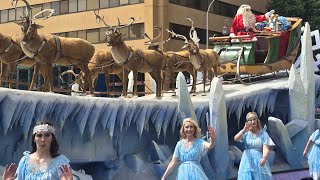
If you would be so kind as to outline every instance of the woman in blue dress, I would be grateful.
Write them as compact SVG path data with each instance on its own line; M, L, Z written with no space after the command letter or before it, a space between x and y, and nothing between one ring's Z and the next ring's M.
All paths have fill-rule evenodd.
M304 150L303 155L303 156L307 156L308 159L309 168L310 176L312 176L314 180L318 180L320 177L320 129L318 129L314 132L313 132L308 141ZM308 149L310 145L313 141L313 144L310 151L307 155Z
M14 163L6 166L2 180L12 180L14 179L21 180L72 180L72 171L69 165L69 159L65 156L58 153L59 147L55 135L55 128L51 124L47 122L42 121L37 123L33 130L32 141L32 151L30 152L26 151L20 161L17 168Z
M190 118L186 118L188 119L184 119L180 132L181 140L177 142L174 152L173 157L166 170L161 180L167 179L166 178L170 173L175 166L179 163L181 163L179 167L176 179L179 180L204 180L208 179L203 170L200 163L201 159L205 153L206 150L213 148L215 139L215 132L214 128L210 127L208 128L210 138L209 143L200 138L201 134L201 130L198 125L196 121Z
M267 132L262 129L260 121L256 113L254 112L249 112L246 117L247 122L245 124L244 128L240 132L235 135L234 140L240 142L244 143L245 147L240 164L238 172L238 180L271 180L272 176L269 165L267 159L269 152L269 145L272 145L272 142Z

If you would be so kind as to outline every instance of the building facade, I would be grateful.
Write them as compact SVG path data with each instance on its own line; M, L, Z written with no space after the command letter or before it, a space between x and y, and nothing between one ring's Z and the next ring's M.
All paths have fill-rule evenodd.
M44 9L50 8L55 10L55 14L51 18L44 20L40 18L34 21L38 24L44 26L38 33L50 33L67 37L77 37L85 39L95 45L96 49L110 48L104 43L105 37L105 25L102 23L97 23L94 14L94 10L99 10L99 14L104 17L105 21L110 25L114 26L118 24L118 18L122 24L128 23L131 16L137 19L134 24L126 28L122 28L123 37L126 41L127 45L143 49L147 48L144 43L147 40L143 38L143 33L147 33L151 38L156 37L158 32L154 31L153 26L161 26L163 30L161 35L162 40L166 40L170 36L164 29L169 29L173 30L177 33L187 35L191 24L186 18L189 17L193 19L200 39L200 45L203 49L206 42L206 21L207 9L212 0L59 0L29 0L32 10L33 15ZM214 35L221 35L222 27L231 23L226 24L227 20L231 22L238 8L242 4L249 4L256 14L261 14L266 12L266 6L267 0L259 0L259 3L252 0L216 0L210 9L208 27L210 36ZM0 1L0 33L7 35L20 34L20 27L13 22L20 20L23 13L23 9L24 3L20 0L16 9L11 5L11 0ZM179 51L182 46L182 41L174 39L167 43L161 48L165 51ZM17 75L20 80L30 81L31 71L19 66ZM151 86L149 75L141 75L140 79L147 85ZM64 67L56 67L57 74L64 70ZM55 85L59 87L60 83L59 78L55 78Z

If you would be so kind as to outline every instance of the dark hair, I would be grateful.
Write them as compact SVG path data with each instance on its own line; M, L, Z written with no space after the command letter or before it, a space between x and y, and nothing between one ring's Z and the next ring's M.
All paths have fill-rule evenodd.
M59 150L59 145L54 134L51 133L52 137L52 141L50 147L50 153L53 158L54 158L60 155L58 152ZM37 148L36 144L34 140L35 140L35 134L33 134L32 137L32 148L31 153L34 153L37 149ZM37 122L35 126L40 125L47 124L51 126L53 126L52 124L46 121L40 121L38 122Z

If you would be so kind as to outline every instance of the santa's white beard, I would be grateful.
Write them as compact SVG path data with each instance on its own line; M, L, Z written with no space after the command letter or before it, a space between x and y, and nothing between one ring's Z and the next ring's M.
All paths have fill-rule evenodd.
M243 19L244 27L250 29L250 28L254 28L256 22L255 17L255 16L250 10L249 12L245 12L243 15Z

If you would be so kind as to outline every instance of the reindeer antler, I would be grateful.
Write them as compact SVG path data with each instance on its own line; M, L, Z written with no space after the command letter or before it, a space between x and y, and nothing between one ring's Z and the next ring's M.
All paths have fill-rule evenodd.
M194 22L191 18L187 17L189 18L185 18L190 21L191 21L192 25L190 31L189 30L189 35L190 39L194 41L197 45L198 46L200 45L198 44L200 40L195 29L194 24Z
M142 18L136 19L133 17L128 18L132 21L131 22L125 25L122 25L119 19L120 18L116 18L118 19L118 24L117 29L118 29L130 26L136 21L141 19Z
M194 22L191 18L187 17L189 18L185 18L190 21L191 21L192 25L191 26L191 30L190 28L189 35L189 36L191 40L193 38L192 34L192 30L193 32L195 30L194 26Z
M40 18L37 16L39 16L44 13L47 12L49 12L49 15L44 17L43 20L45 20L49 18L55 13L54 9L45 9L41 11L40 12L33 16L33 20Z
M154 45L158 44L162 33L162 27L160 26L154 26L154 29L159 31L159 35L158 33L157 37L153 38L151 38L146 34L148 33L144 33L143 36L144 37L146 37L150 40L144 43L148 45L150 45L154 44Z
M171 37L175 37L185 40L185 43L188 43L188 39L183 35L178 34L171 30L171 31L167 29L166 28L167 32L168 32L173 36Z
M60 77L62 77L66 74L72 74L76 79L78 75L79 74L77 74L72 70L67 70L63 72L60 74Z
M20 0L23 1L26 5L27 10L25 16L29 17L30 20L31 18L31 11L32 7L31 6L28 2L29 1L24 0ZM16 9L17 5L17 2L18 4L19 0L12 0L11 5L12 3L12 7L14 2L15 2L14 8L15 7Z
M100 23L101 20L107 28L112 29L112 26L109 25L105 22L104 17L105 16L101 17L99 14L99 10L94 10L94 13L96 17L96 22L99 23Z

